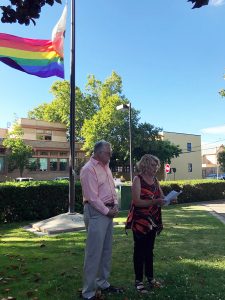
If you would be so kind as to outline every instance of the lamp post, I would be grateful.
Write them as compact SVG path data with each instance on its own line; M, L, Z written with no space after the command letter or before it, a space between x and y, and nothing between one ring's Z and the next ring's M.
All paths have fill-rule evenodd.
M219 171L218 158L218 151L216 146L216 179L220 178L219 177Z
M132 155L132 137L131 120L131 102L127 103L129 104L122 104L116 107L117 110L119 110L123 111L128 110L129 112L129 146L130 162L130 180L132 184L133 176L133 172Z

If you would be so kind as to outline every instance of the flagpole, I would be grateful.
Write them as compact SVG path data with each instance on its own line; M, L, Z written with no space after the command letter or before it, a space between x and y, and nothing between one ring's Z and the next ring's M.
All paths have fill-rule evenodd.
M69 213L73 214L75 211L75 99L75 45L75 0L71 0L71 43L70 72L70 149L69 170Z

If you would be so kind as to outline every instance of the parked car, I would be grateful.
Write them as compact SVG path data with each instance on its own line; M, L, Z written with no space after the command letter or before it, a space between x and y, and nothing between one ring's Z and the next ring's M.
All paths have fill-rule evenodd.
M207 179L216 179L217 178L217 174L209 174L204 178Z
M71 178L64 176L66 177L57 177L52 180L69 180Z
M213 174L209 174L204 178L209 179L216 179L225 180L225 174L218 174L218 178L217 179L217 174L211 173Z
M34 179L30 177L19 177L14 180L17 182L29 181L33 181Z

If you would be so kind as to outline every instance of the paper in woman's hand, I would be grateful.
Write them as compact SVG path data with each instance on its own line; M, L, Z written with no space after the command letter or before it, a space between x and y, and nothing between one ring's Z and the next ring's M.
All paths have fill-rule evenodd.
M179 196L182 192L182 190L178 192L173 190L166 196L165 195L164 201L166 201L164 205L165 206L169 205L173 199L174 199Z

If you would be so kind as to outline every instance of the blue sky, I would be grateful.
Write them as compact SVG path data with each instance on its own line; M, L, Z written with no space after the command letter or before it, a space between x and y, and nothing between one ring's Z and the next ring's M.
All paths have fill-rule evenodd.
M220 89L225 88L225 82L223 78L225 71L225 1L221 0L210 1L210 5L192 11L191 3L184 0L94 0L76 0L76 83L83 91L88 74L94 74L98 79L103 80L110 75L114 69L123 79L123 93L132 102L132 106L141 111L141 120L162 128L166 131L202 134L202 142L211 143L218 141L225 144L225 100L217 93ZM42 79L22 73L0 63L0 100L1 104L0 115L0 128L6 128L8 122L13 122L15 117L26 117L29 110L44 102L52 101L52 96L49 92L51 86L57 77ZM50 39L52 29L62 13L63 6L57 4L52 7L45 6L36 26L31 25L27 27L16 24L6 24L0 23L0 32L7 33L29 38ZM69 80L70 64L70 11L69 9L65 47L65 65L66 79Z

